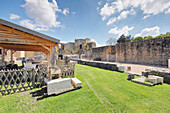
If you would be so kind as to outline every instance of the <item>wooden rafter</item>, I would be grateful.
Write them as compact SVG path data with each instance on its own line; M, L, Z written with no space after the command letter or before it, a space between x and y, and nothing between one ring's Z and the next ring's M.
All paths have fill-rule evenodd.
M17 51L41 51L46 54L50 53L48 52L50 51L46 49L41 46L37 45L22 45L16 44L18 45L14 44L2 44L1 42L0 47L3 47L5 49L9 49Z
M6 39L7 37L10 41L13 37L13 41L14 39L18 40L16 39L22 39L28 41L30 40L34 42L32 43L36 43L37 45L52 46L56 46L56 43L52 41L45 39L42 38L28 33L22 32L24 31L17 30L13 28L8 27L1 24L0 25L0 32L1 30L0 34L0 38L1 37L5 36ZM25 44L27 43L22 43Z

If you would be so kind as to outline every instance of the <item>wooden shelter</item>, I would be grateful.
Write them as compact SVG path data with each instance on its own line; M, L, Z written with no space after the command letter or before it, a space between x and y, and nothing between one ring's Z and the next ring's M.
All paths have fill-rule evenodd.
M47 59L48 63L49 66L54 64L54 56L56 51L58 51L58 45L60 41L60 40L57 39L40 33L29 29L15 24L4 20L2 19L0 19L0 47L2 47L2 61L4 61L5 52L8 50L11 50L11 62L13 59L13 53L16 51L37 51L45 53L47 55Z

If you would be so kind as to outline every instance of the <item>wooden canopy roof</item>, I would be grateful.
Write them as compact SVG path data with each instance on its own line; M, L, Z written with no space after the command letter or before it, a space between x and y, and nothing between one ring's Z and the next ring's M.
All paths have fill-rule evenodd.
M4 20L2 19L0 19L0 47L3 47L5 49L9 49L17 51L40 51L46 54L49 54L52 47L57 46L60 41L59 40L54 38L37 32L21 26L15 24Z

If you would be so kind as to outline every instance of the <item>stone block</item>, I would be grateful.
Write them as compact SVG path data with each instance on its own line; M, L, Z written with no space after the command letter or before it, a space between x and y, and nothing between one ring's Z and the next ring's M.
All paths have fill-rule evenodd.
M151 83L156 84L157 84L157 78L150 78L148 79Z
M76 78L72 78L71 80L73 84L76 88L81 87L82 87L82 82Z
M125 71L125 67L123 66L118 66L118 71L123 72Z
M157 79L157 83L163 83L163 77L156 76L152 75L149 75L148 77L149 81L152 77L153 78Z
M58 79L52 80L48 82L47 83L47 91L48 95L49 95L62 92L63 91L69 90L71 87L71 79L69 78L66 78L62 79Z
M128 80L130 80L134 79L134 75L133 74L129 74L128 77L127 81Z

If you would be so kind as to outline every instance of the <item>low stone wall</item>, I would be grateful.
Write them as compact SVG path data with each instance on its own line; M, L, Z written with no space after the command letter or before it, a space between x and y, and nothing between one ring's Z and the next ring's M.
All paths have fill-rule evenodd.
M99 62L91 61L90 61L76 60L78 64L86 65L100 68L105 69L111 70L114 71L118 71L118 68L116 64L110 63Z
M164 78L164 83L166 83L170 84L170 70L159 70L153 69L148 72L144 72L141 74L147 77L148 75L152 75L159 76Z

